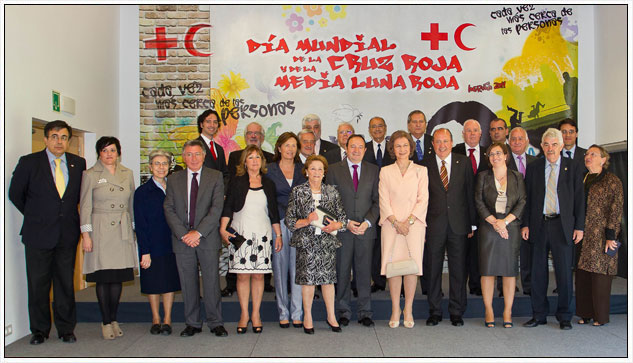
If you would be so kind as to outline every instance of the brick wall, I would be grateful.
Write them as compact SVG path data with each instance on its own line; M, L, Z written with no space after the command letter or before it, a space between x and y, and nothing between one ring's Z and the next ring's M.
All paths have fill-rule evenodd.
M141 176L144 181L149 174L147 157L152 150L159 149L171 151L177 157L176 161L181 165L180 150L186 140L198 137L196 117L204 109L209 108L210 72L210 57L193 56L185 47L185 35L192 25L202 23L209 24L209 5L139 5L140 117ZM165 38L177 38L176 46L166 50L166 58L163 62L158 59L157 49L147 49L148 40L156 39L156 27L165 27ZM210 45L210 28L202 28L195 33L193 47L201 52L209 53Z

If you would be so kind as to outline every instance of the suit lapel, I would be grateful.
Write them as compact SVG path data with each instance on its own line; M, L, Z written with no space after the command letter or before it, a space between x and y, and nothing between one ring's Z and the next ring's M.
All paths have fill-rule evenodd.
M53 192L58 196L59 196L55 183L54 177L52 173L51 166L49 163L48 156L45 149L40 153L40 166L45 175L47 175L46 179L47 181L45 182L51 190Z
M453 154L451 156L451 169L449 179L449 183L448 188L451 189L454 179L457 175L457 169L460 165L459 166L460 162L455 156L457 155Z

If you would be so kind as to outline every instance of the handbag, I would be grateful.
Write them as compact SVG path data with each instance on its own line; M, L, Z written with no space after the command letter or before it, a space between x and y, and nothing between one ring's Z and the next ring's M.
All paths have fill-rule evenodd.
M232 227L227 227L226 231L234 235L235 235L235 237L231 237L227 240L233 245L235 250L238 250L242 244L246 241L246 238L236 232Z
M317 219L310 222L310 225L322 229L330 223L327 219L335 221L336 219L332 213L319 205L315 210L318 217ZM336 236L338 231L334 230L329 234Z
M411 253L405 238L405 242L409 254L409 258L395 262L392 261L393 257L393 253L395 248L395 240L392 249L390 260L386 266L386 277L389 278L399 276L418 274L419 270L416 261L411 257Z
M610 249L606 249L608 250L604 253L611 257L614 257L618 250L621 245L621 242L616 240L616 248L612 250Z

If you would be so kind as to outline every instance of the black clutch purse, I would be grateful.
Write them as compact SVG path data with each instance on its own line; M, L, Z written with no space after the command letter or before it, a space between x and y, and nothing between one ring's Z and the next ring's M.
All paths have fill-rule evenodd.
M607 249L606 254L611 257L614 257L617 252L618 251L620 246L621 246L621 242L620 241L616 241L616 248L612 250L611 249Z
M246 241L245 237L244 237L236 232L232 227L227 227L226 231L233 235L236 237L231 237L229 238L229 242L233 245L235 250L239 249L242 244Z
M332 213L326 209L319 206L314 210L317 214L318 218L310 223L311 225L322 229L323 227L327 226L330 222L328 219L335 221L336 219L333 213ZM337 231L335 230L330 233L330 234L335 236L337 235Z

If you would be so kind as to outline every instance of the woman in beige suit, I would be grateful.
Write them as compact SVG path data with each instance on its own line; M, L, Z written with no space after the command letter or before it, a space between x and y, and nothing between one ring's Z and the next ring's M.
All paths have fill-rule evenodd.
M379 223L382 227L381 238L381 250L382 254L381 269L381 274L386 276L386 267L389 262L396 262L412 258L417 263L418 273L402 276L395 276L388 279L390 294L392 302L392 313L389 323L390 328L395 328L399 326L401 312L400 307L400 289L404 279L405 304L404 309L404 327L413 329L414 323L412 312L412 307L418 276L422 274L422 262L426 225L426 217L428 202L428 175L426 167L415 164L409 159L413 154L415 149L412 138L407 132L399 130L393 133L387 145L387 149L391 156L396 159L396 163L383 167L380 172L379 189L380 219Z
M84 255L83 271L88 282L96 282L96 292L103 321L102 330L104 339L113 339L124 334L116 320L116 315L122 288L122 282L133 280L133 270L136 253L134 232L132 228L133 204L133 197L135 189L132 171L118 162L121 151L120 143L117 138L105 136L97 140L96 147L98 159L94 166L83 173L80 201L80 218Z

